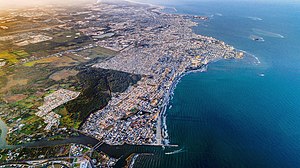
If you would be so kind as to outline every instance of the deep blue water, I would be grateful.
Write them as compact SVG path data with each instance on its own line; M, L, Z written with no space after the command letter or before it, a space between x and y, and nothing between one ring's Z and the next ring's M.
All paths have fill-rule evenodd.
M161 154L149 157L144 156L137 158L136 167L210 167L214 168L223 167L300 167L300 3L296 3L226 2L199 2L195 1L183 2L167 1L164 5L176 7L179 13L195 14L213 16L209 21L201 22L199 26L194 29L196 33L214 37L232 45L236 48L246 51L258 57L261 63L257 64L254 58L249 56L242 60L227 60L214 63L210 65L207 72L201 73L193 73L186 76L180 81L175 90L174 97L171 102L172 108L167 111L167 121L168 131L171 143L180 145L177 152L169 154ZM251 34L265 38L263 42L257 42L250 39Z

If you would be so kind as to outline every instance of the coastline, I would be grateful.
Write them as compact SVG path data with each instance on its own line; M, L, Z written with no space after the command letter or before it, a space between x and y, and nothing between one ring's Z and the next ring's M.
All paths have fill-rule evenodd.
M280 4L272 3L232 2L170 2L146 0L128 0L152 3L167 6L161 12L154 7L123 2L119 4L89 4L85 6L67 9L49 6L47 9L37 8L9 11L17 15L28 14L42 26L44 21L48 23L45 27L54 26L42 32L38 29L28 30L36 35L40 33L55 38L60 34L69 41L75 38L74 33L70 39L68 27L80 32L79 40L81 36L96 37L91 43L95 47L64 54L53 58L67 61L72 57L88 60L103 49L106 55L111 52L101 47L107 45L115 55L107 58L96 60L86 66L91 67L95 64L106 61L115 56L124 63L106 67L125 71L131 74L142 74L140 83L126 87L127 92L111 93L113 104L108 104L110 108L100 113L109 111L108 116L100 115L95 117L96 121L86 128L87 132L80 127L75 127L89 137L77 137L78 133L70 133L76 138L60 135L55 129L43 138L39 138L40 126L34 123L43 123L37 117L32 118L37 121L25 122L31 119L26 116L31 100L42 100L42 94L34 94L35 90L41 91L45 88L42 80L29 94L25 87L24 91L29 97L19 103L27 102L22 111L11 108L2 111L3 121L7 122L8 133L5 147L0 143L0 167L7 160L35 163L41 162L36 156L43 156L47 159L51 159L53 155L47 152L34 152L40 149L57 149L55 144L65 146L72 141L79 145L89 143L88 147L112 160L105 167L182 167L255 167L259 165L266 167L297 167L300 163L300 156L296 152L300 146L298 130L300 129L299 107L300 91L300 79L296 77L300 72L297 48L300 38L297 28L300 18L296 17L297 7L285 2ZM225 59L228 46L218 47L222 41L234 47L234 51L244 52L244 59ZM254 28L270 32L283 34L285 38L271 37L270 34L256 33ZM27 69L39 68L31 74L36 75L39 69L46 72L49 63L45 63ZM43 16L38 15L49 10L53 11L53 19L49 20ZM20 26L15 28L21 30L32 22L21 23L24 17L10 23L20 22ZM207 62L197 69L190 66L198 59L202 64L207 57ZM15 139L25 139L21 146L10 146ZM54 153L55 160L61 160L59 152L65 150L48 150ZM192 18L193 15L208 16L208 21ZM27 78L21 73L12 73L18 75L7 80ZM181 19L195 21L199 26L191 26ZM70 87L60 83L59 86L50 87L50 93L60 87ZM10 100L11 96L20 93L13 90L12 94L3 97L4 100ZM69 158L66 161L74 165L81 160ZM51 75L51 79L70 70L68 69ZM94 156L88 154L92 166L96 166ZM108 32L116 35L102 40L97 37L105 37ZM60 126L73 125L61 119ZM26 137L20 137L25 133L32 137L29 144ZM27 65L32 61L39 62L39 57L30 58ZM32 112L40 103L34 102L35 106L28 110ZM17 36L25 34L26 30L12 35ZM196 34L214 38L192 35L190 28ZM144 67L153 66L153 73ZM55 51L65 51L64 45ZM50 41L36 44L43 46ZM22 85L11 88L23 89ZM14 132L20 124L25 125ZM178 11L168 8L173 5ZM157 62L153 61L152 57L159 58ZM87 116L82 123L89 122ZM6 134L0 129L1 137ZM156 127L160 130L156 136ZM125 55L129 61L122 59ZM146 64L141 61L149 59ZM204 40L212 40L211 44ZM68 141L60 141L66 137ZM116 84L122 85L122 80ZM60 108L54 111L60 113ZM20 40L26 39L20 36ZM130 67L135 65L136 69Z
M150 156L154 154L151 153L134 153L128 157L127 160L127 166L126 164L125 168L133 168L136 161L139 156Z
M98 44L103 47L114 47L122 51L117 55L105 61L92 65L96 68L109 69L145 76L135 85L130 87L124 92L116 94L104 109L100 110L89 117L89 119L83 125L83 131L94 136L99 140L103 139L107 144L114 145L124 144L165 146L170 144L166 120L166 111L175 88L181 77L188 73L196 71L203 71L203 67L207 67L208 63L222 59L237 58L241 58L243 54L224 42L211 37L196 34L193 28L199 24L190 17L185 17L186 15L164 12L161 6L152 5L150 6L139 6L138 11L146 13L143 18L156 18L156 22L144 22L153 27L146 30L142 29L136 29L134 34L124 32L124 34L120 33L122 40L115 38L108 39ZM133 109L145 111L150 114L144 118L138 114L135 117L128 120L120 120L122 115L128 115ZM126 39L138 39L140 44L136 46L127 47L126 50L122 50L122 46L119 45L124 39L127 43ZM137 18L131 16L135 25L140 23L135 23ZM125 132L121 133L117 130L129 130ZM105 128L111 128L112 132ZM147 41L143 39L153 39ZM137 124L141 127L133 126ZM123 14L128 11L122 11Z
M193 72L201 72L206 71L208 64L212 62L220 60L225 58L225 52L224 55L220 54L216 55L215 53L207 56L207 61L205 58L205 63L200 62L200 66L194 67L192 68L191 62L193 61L193 56L186 53L186 55L175 55L184 59L179 65L178 67L174 68L174 76L172 76L167 79L172 85L165 85L163 91L166 91L160 100L162 103L159 108L160 109L158 114L157 125L159 132L156 136L157 140L154 144L151 143L143 145L156 146L170 146L170 138L168 132L166 117L167 117L167 109L174 93L175 88L182 78L186 75ZM181 16L175 19L187 21L188 25L184 26L185 30L179 31L180 36L183 32L187 31L186 39L191 41L191 37L200 38L197 40L209 40L214 41L211 43L204 43L207 45L214 45L214 44L218 45L223 41L220 41L211 37L203 36L199 34L195 34L191 27L198 26L197 22L195 22L190 18L186 19L183 15L173 14L169 17ZM224 52L228 51L230 46L224 43L221 51ZM135 145L139 145L135 143L137 142L131 143L125 142L121 142L121 145L128 144ZM171 63L166 65L167 69L168 68L172 67ZM212 48L212 50L220 51L220 48ZM236 52L237 51L234 49L230 50ZM183 44L179 47L185 47ZM192 42L188 41L187 44ZM104 141L108 146L109 144ZM165 11L161 13L166 13ZM162 83L163 85L167 83ZM139 156L137 155L135 159ZM206 58L206 56L202 57ZM89 134L92 136L94 135ZM196 47L198 46L193 46Z
M159 109L161 109L161 111L157 120L157 129L158 129L162 130L159 132L162 132L161 137L157 138L157 143L160 139L161 141L163 146L168 145L170 145L170 139L168 132L166 119L167 115L167 111L170 104L170 100L171 100L174 94L174 90L175 90L177 85L184 76L190 74L190 73L203 72L207 71L207 69L210 63L216 62L223 59L227 59L225 58L218 58L210 61L197 67L192 69L187 67L186 70L177 76L172 83L170 88L168 92L164 95L163 102L163 106ZM252 56L257 61L257 65L261 63L259 59L255 56L245 51L237 49L233 49L244 54L246 54ZM199 26L199 23L191 20L193 19L187 19L191 21L196 25L190 27L192 31L194 34L203 36L208 37L208 36L203 35L195 33L195 32L192 28L192 27ZM188 16L192 16L194 15L184 14L179 14L175 13L175 15ZM169 7L161 6L156 6L162 8L164 9ZM140 2L136 2L129 0L130 2L134 3L138 3ZM177 11L176 7L171 7L173 8ZM156 5L151 4L151 6L155 6Z
M169 145L170 143L170 138L168 134L167 124L166 121L167 113L166 113L170 103L170 98L171 100L174 94L174 90L175 90L177 85L183 77L191 73L202 72L208 71L207 70L207 69L210 63L216 62L220 60L227 59L223 57L222 58L218 58L214 60L212 60L206 63L201 65L196 68L190 69L192 68L188 68L182 73L177 76L172 83L172 84L168 92L165 95L163 104L165 105L161 108L161 113L158 120L162 120L160 119L163 118L161 125L161 129L163 133L162 138L163 145ZM257 65L261 63L259 59L255 56L243 50L236 49L234 48L237 52L243 53L242 58L243 58L245 54L252 56L256 61ZM190 21L196 25L190 27L192 31L194 34L203 36L208 37L208 36L203 35L195 33L195 32L192 27L199 26L199 23L194 21L190 18L188 19ZM190 17L195 15L185 14L175 13L175 15L190 16ZM171 7L176 11L177 13L177 9L175 7ZM162 6L163 9L167 8L168 7ZM214 37L209 37L212 38Z
M183 76L191 72L202 71L202 65L199 67L195 69L188 69L190 65L190 63L186 64L182 65L185 69L183 72L180 68L180 70L174 73L176 74L175 78L170 80L171 85L167 87L169 87L166 91L161 99L162 103L162 105L160 105L160 111L158 115L157 124L158 135L156 135L156 138L157 142L153 144L149 143L148 145L169 145L170 142L168 132L166 120L167 115L166 113L169 103L169 102L178 83ZM198 37L196 36L198 36L192 29L192 27L197 26L197 22L192 21L191 17L187 19L185 18L181 18L185 15L177 14L171 14L168 16L180 16L179 20L187 21L187 25L185 25L186 30L188 30L187 34L189 41L192 36ZM216 56L217 58L218 59L213 58L209 58L212 60L206 60L206 62L204 65L206 68L208 63L221 59L222 59L223 55ZM146 4L152 7L156 7L158 11L164 14L169 14L166 12L164 12L160 10L167 7L157 6L159 5ZM209 40L220 42L219 40L212 38L200 35L199 35L198 39L205 38L209 38ZM185 60L186 59L187 59L185 63L191 61L191 60L190 56L186 56ZM130 3L135 3L139 4L141 3L130 1ZM120 144L129 144L131 143L123 142ZM223 45L227 47L229 46L225 45ZM226 50L226 48L223 49Z
M162 121L163 121L160 126L160 130L161 129L163 133L162 138L161 137L163 144L162 142L163 147L165 145L170 145L170 141L167 126L166 120L168 107L169 107L170 101L172 98L174 94L174 90L175 90L177 85L183 77L191 73L203 72L207 71L207 70L209 63L208 64L204 64L199 67L196 69L188 69L184 72L174 79L174 81L171 86L169 91L165 96L163 105L162 110L159 116L160 116L160 121L162 117L163 118ZM214 62L219 61L217 60L213 61L211 62Z

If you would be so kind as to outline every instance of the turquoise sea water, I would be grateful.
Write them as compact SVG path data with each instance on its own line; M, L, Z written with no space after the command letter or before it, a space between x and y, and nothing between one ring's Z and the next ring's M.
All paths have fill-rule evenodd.
M232 45L236 48L247 51L260 59L260 65L251 55L243 60L227 60L214 63L210 65L207 72L201 73L192 73L182 78L176 88L171 102L172 108L167 111L167 125L171 144L177 144L181 147L153 156L142 156L137 159L135 167L182 167L186 168L193 167L210 167L214 168L223 167L300 167L300 3L292 3L226 2L200 2L194 1L173 3L169 1L164 5L176 7L178 13L195 14L212 16L208 22L200 22L199 26L194 29L196 33L214 37ZM261 37L266 41L262 42L253 41L248 37L252 35Z

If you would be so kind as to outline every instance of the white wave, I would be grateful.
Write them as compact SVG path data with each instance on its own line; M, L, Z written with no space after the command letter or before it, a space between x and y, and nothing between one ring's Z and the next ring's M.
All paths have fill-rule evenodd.
M223 14L219 13L215 13L216 16L223 16Z
M129 168L133 168L134 166L134 164L139 155L140 154L135 154L137 155L134 155L131 162L129 166Z
M242 50L237 50L246 54L247 57L247 55L255 59L255 63L257 64L261 64L261 62L258 57L257 57L254 55L246 51Z
M205 66L201 67L198 71L199 72L206 72L208 67L209 66Z
M165 138L168 138L168 130L165 130Z
M164 115L163 120L163 124L165 128L166 126L166 115Z
M169 139L164 139L164 144L169 145L167 144L171 144L170 143Z
M286 38L284 36L278 33L271 32L259 29L253 28L252 31L257 34L264 36L272 37L277 38Z
M165 154L167 155L171 155L181 153L186 151L182 149L184 148L170 152L166 152Z
M167 9L174 10L172 11L177 12L177 9L174 7L164 7Z
M258 57L255 56L251 54L252 58L253 56L257 62L257 64L260 64L261 63Z
M264 42L265 41L264 38L256 35L251 35L248 37L252 40L260 42Z
M262 18L249 16L249 17L246 18L256 21L262 21L263 19Z

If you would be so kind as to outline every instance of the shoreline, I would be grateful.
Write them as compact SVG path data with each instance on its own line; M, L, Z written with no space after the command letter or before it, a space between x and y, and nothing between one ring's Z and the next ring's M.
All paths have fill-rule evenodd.
M139 156L150 156L155 154L149 153L135 153L131 154L126 160L127 160L127 166L126 164L125 168L133 168L136 161Z
M214 61L221 59L223 59L224 55L215 55L213 56L217 58L210 58L206 61L205 59L206 63L200 66L193 69L190 68L190 63L188 64L184 64L182 67L186 69L181 69L176 72L176 69L175 72L175 77L171 79L170 80L170 84L164 91L163 95L161 99L162 103L159 107L160 111L158 112L157 127L158 132L156 136L156 143L149 143L149 145L167 145L170 143L166 121L167 114L166 113L170 100L172 97L174 93L176 86L179 82L182 77L189 73L198 71L202 71L203 66L207 67L207 64ZM188 32L188 40L193 36L202 36L197 38L200 38L198 39L205 38L211 38L207 40L210 40L219 42L223 42L218 40L211 37L203 36L199 34L196 34L192 29L192 27L197 26L197 22L193 21L192 20L192 19L179 18L179 19L184 21L188 21L189 24L184 27ZM148 4L148 3L144 5L149 5L152 7L156 7L161 10L163 8L167 8L157 5ZM191 56L188 55L186 56L181 56L179 57L184 57L189 61L191 61L192 57L190 58L186 58ZM127 2L140 4L139 2L135 2L126 0L128 1ZM168 14L171 15L171 16L176 15L181 16L181 14ZM167 14L169 13L161 11L159 12ZM229 46L222 44L226 47L228 47ZM213 43L210 44L214 45ZM86 123L85 121L83 124ZM226 48L223 49L226 50Z
M168 133L167 125L166 121L167 113L166 113L170 104L170 100L172 100L173 99L174 91L175 90L177 85L183 77L190 74L190 73L194 73L201 72L199 73L205 72L208 70L208 66L212 63L217 62L221 60L227 60L224 58L219 58L221 59L216 59L211 61L206 64L202 64L202 65L194 69L188 69L184 72L174 79L174 81L171 86L169 92L166 94L164 99L168 99L162 104L164 104L166 105L161 108L163 109L160 115L159 116L163 118L161 126L161 128L165 135L165 136L166 137L162 136L162 142L165 142L161 145L170 145L170 141ZM258 57L244 50L234 49L245 54L243 57L251 57L255 60L254 63L257 64L261 64L261 62Z
M148 30L140 29L135 30L139 36L135 35L132 37L127 33L120 33L124 38L152 39L152 41L145 41L141 40L141 44L136 47L132 47L125 51L120 53L114 57L94 65L95 68L111 69L136 74L140 74L146 76L137 85L130 87L124 92L117 94L108 104L104 109L100 110L89 117L88 121L83 124L83 130L88 134L96 135L96 139L102 139L110 145L127 144L167 145L170 143L166 121L166 111L177 84L182 77L190 72L203 71L203 67L207 68L207 64L221 59L236 58L242 57L243 54L224 42L211 37L196 34L193 28L199 24L192 19L180 14L172 14L162 11L160 6L152 5L151 11L147 8L149 7L138 9L145 12L145 17L158 17L152 26L154 31L164 37L156 40L152 31ZM133 108L147 111L152 115L144 120L140 115L131 120L119 122L120 116L130 112ZM119 43L123 41L117 38L113 38L99 43L100 46L105 47L115 46L115 48L123 50ZM105 129L109 125L114 128L112 132ZM127 130L131 128L124 134L117 132L122 129ZM145 129L133 126L137 124L145 126ZM149 122L153 117L153 124ZM151 58L147 53L151 53ZM126 66L123 65L126 61ZM144 121L140 124L143 119Z
M160 108L162 108L163 109L159 115L160 121L162 117L163 119L160 128L162 131L164 135L163 134L161 138L162 140L162 144L163 146L170 145L170 139L168 132L166 119L167 115L167 113L166 113L170 104L170 100L172 100L174 94L174 90L175 90L177 85L183 77L191 73L203 72L207 71L207 70L209 63L208 64L204 64L195 69L188 69L181 74L176 77L170 88L168 92L164 97L164 106ZM211 62L214 62L219 61L217 60L213 61Z
M173 36L179 38L184 37L185 41L182 41L178 47L183 52L173 51L178 52L173 55L166 57L166 59L174 59L174 62L164 62L164 64L157 64L157 67L165 70L166 74L165 79L158 72L156 78L163 80L157 80L160 82L157 90L152 92L157 92L161 91L162 93L157 99L159 102L157 106L151 106L159 109L158 111L148 108L149 111L156 115L156 120L151 121L151 128L156 128L156 134L151 134L153 141L132 141L125 141L122 136L120 142L116 142L122 144L116 144L106 136L110 134L105 134L105 135L108 140L100 139L96 136L101 136L102 130L95 130L96 134L85 132L82 130L85 136L90 136L102 141L106 144L112 146L117 145L127 145L142 146L136 143L142 143L142 145L151 146L156 146L164 148L166 146L175 147L177 145L170 145L170 139L167 126L167 110L173 97L177 85L184 76L196 72L202 72L206 71L209 64L216 61L228 58L236 58L236 54L237 50L221 41L214 38L197 34L195 32L192 28L199 24L191 19L187 19L180 15L175 13L166 16L173 18L175 14L181 17L175 17L174 21L186 21L187 24L181 29L172 28L171 30L180 35ZM121 132L117 131L126 126L125 124L123 125L114 125L116 134L111 134L111 137L114 138ZM201 50L203 50L199 42L212 48L207 50L207 53L202 54ZM113 104L112 112L116 112L119 104ZM147 127L137 125L136 130L142 128L140 133ZM192 53L182 50L190 46L189 44L195 45L189 48L188 48ZM176 40L167 38L166 40L176 44ZM156 85L155 81L146 86ZM140 134L135 134L133 137L139 137ZM143 68L138 63L137 67ZM140 117L139 120L145 120L144 118ZM164 48L169 50L167 56L171 50L168 48ZM173 63L178 66L172 67ZM170 27L163 27L163 29L167 29ZM166 69L173 69L171 70L167 72ZM120 116L119 114L115 116L116 118ZM154 133L153 129L148 129ZM124 101L122 98L119 103ZM160 41L162 44L166 41ZM120 112L125 109L119 109ZM112 123L112 120L106 120L110 122ZM164 47L160 46L159 50ZM155 53L158 57L160 54ZM216 52L209 53L214 50ZM104 109L109 106L108 105L104 107ZM229 55L226 55L229 50ZM86 121L81 124L84 124L88 121ZM194 63L194 62L196 62L196 67ZM156 122L156 125L152 124ZM127 131L129 129L123 129ZM161 21L166 21L162 19Z

